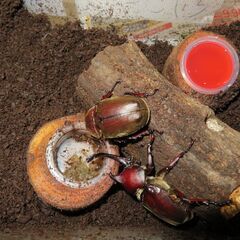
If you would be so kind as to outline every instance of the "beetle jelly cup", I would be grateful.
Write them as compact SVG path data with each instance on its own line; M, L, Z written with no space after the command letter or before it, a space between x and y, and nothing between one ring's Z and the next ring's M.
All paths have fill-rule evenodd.
M109 189L113 183L112 179L109 177L109 173L117 174L118 170L118 162L108 158L98 160L93 165L86 162L87 157L99 151L114 154L118 154L118 147L109 143L108 141L102 141L94 140L86 129L84 118L85 114L78 114L58 119L49 122L41 127L32 139L29 145L27 156L27 169L30 182L39 197L46 203L60 209L71 210L87 207L101 198Z
M204 36L194 41L187 46L181 60L180 65L180 70L183 77L186 82L191 88L200 93L207 94L216 94L226 90L236 81L239 70L239 61L237 53L233 47L225 40L216 36Z
M220 108L234 97L237 93L240 86L238 77L239 71L239 60L237 51L231 42L222 36L211 32L200 31L194 33L188 37L177 46L173 50L166 62L164 67L163 74L165 76L174 84L182 89L186 93L196 98L206 105L208 105L214 109Z

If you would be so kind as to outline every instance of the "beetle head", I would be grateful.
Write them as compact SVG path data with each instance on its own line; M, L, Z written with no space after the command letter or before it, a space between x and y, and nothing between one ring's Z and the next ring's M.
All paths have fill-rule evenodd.
M134 195L136 194L137 189L142 188L144 187L146 175L145 172L145 167L144 167L139 164L134 164L132 163L132 159L123 157L116 155L105 153L97 153L87 158L87 162L91 162L94 159L100 157L107 157L112 159L120 163L124 168L122 172L118 175L112 175L111 173L109 174L112 179L121 184L122 184L125 190Z
M87 111L87 112L85 116L85 121L87 130L91 133L92 136L98 139L102 136L101 135L100 131L97 126L96 124L96 120L94 119L96 119L95 114L96 116L96 106L95 106L91 108Z

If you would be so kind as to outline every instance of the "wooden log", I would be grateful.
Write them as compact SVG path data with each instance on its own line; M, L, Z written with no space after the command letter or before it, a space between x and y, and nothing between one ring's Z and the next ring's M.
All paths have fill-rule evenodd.
M234 130L214 116L214 112L208 107L195 100L188 96L173 85L162 76L146 58L134 42L130 42L122 45L114 47L110 46L98 54L93 60L89 69L80 75L78 82L77 90L86 106L89 107L97 103L103 94L112 87L117 80L121 79L122 83L115 90L115 95L121 95L125 92L131 90L143 92L152 92L155 88L160 90L153 96L146 99L151 110L151 127L160 131L164 131L164 134L158 138L154 145L154 155L157 168L162 167L168 163L175 155L187 147L191 138L197 139L195 144L168 177L168 181L176 187L184 192L189 196L202 197L210 198L214 200L225 199L240 182L240 133ZM135 157L141 158L146 155L146 149L137 144L130 147L130 151L135 154Z

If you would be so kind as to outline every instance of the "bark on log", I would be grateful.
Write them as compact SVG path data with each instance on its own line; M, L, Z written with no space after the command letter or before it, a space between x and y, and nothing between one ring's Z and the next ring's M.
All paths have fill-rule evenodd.
M151 110L151 127L160 131L164 131L164 134L158 138L154 145L154 157L157 168L164 166L178 153L187 147L191 138L197 139L194 145L170 175L169 182L184 192L188 195L198 197L205 197L216 200L225 199L240 182L240 133L234 130L227 125L216 118L213 111L208 107L189 97L163 77L146 58L134 42L130 42L119 46L114 47L110 46L96 56L92 61L91 65L88 70L82 73L79 77L77 91L82 97L85 104L89 107L95 104L107 90L109 90L117 80L121 79L123 82L116 89L114 95L121 95L125 92L131 90L143 92L150 92L156 89L160 90L153 96L148 98L147 101ZM134 145L130 150L136 153L139 157L145 155L146 148L140 148L139 145Z

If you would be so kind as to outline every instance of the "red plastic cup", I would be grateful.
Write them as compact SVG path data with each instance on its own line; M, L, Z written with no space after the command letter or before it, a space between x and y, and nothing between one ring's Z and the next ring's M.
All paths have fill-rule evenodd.
M239 70L239 60L238 55L235 49L225 40L217 36L210 35L208 36L204 36L194 40L187 45L180 61L180 71L185 82L194 90L200 93L205 94L217 94L221 92L226 91L229 87L233 85L237 78Z

